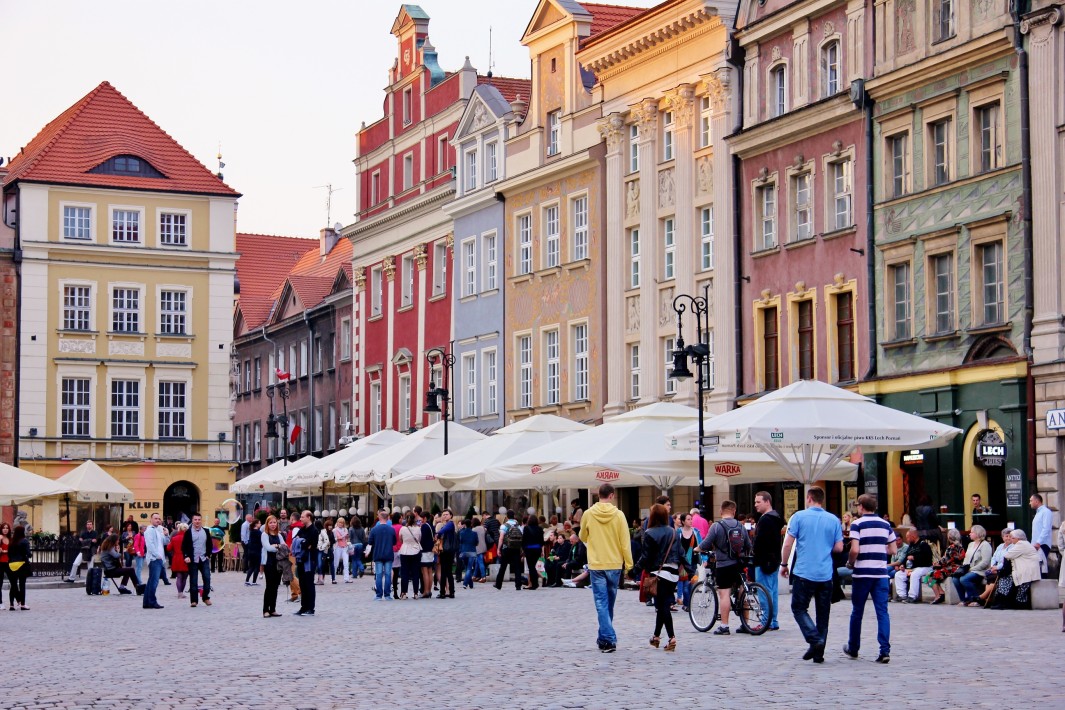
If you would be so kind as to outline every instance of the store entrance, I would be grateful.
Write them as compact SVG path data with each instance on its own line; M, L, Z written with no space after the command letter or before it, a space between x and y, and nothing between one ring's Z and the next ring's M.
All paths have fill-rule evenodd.
M181 521L182 515L191 520L192 515L199 512L200 496L198 488L189 481L175 481L165 490L163 498L163 512L164 520L171 519L175 522Z

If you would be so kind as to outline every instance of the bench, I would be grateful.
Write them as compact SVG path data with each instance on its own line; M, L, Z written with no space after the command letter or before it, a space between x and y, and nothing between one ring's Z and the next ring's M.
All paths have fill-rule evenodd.
M1059 588L1057 580L1051 579L1041 579L1032 583L1030 590L1031 608L1037 610L1057 609L1061 606L1059 596Z

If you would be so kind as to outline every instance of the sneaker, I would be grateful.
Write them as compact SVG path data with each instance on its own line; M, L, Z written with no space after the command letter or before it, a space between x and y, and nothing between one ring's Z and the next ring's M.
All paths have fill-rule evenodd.
M741 625L737 630L737 634L751 634L751 632L745 627Z
M600 649L602 653L614 653L616 650L616 644L610 643L606 643L601 645Z
M890 661L890 656L887 654L881 653L877 658L875 662L882 664L888 664Z
M730 627L726 626L720 626L713 631L713 635L720 635L718 636L727 635L731 635Z
M67 577L63 581L67 583L74 584L76 581L76 579Z
M849 644L844 644L842 648L843 653L848 657L856 661L859 657L857 652L852 652L849 647Z
M128 595L132 594L132 591L125 587L120 585L119 589L119 593L123 595Z
M576 587L576 582L575 582L571 579L565 579L567 580L562 580L562 583L565 587L574 588Z

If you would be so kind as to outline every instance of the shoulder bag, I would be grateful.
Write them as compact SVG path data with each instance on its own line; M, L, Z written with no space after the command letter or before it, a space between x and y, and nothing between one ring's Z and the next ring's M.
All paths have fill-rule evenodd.
M656 596L658 583L659 578L657 572L661 572L665 562L668 557L676 537L675 531L670 537L670 541L662 558L662 562L659 567L656 573L648 574L641 578L641 597L651 598Z

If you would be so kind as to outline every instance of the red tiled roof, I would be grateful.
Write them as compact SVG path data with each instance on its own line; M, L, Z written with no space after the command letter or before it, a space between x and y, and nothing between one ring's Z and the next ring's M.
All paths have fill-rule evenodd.
M240 290L238 305L248 331L257 328L267 321L273 309L275 296L290 270L310 249L318 253L318 241L310 239L257 234L237 233L236 238L236 247L239 254L236 267Z
M295 275L324 277L332 281L340 270L344 270L349 280L352 278L352 258L353 252L351 240L340 237L329 253L323 258L320 254L320 248L317 244L312 251L305 252L298 262L293 266L289 273ZM315 304L304 304L310 307Z
M645 8L580 2L580 4L592 17L589 39L635 17L648 10Z
M268 297L241 295L238 304L238 308L242 315L246 330L253 330L262 326L268 319L273 309L274 301L273 297Z
M109 83L104 82L48 124L12 159L4 185L17 180L231 196L238 197L238 193L224 183ZM144 159L166 177L160 178L89 173L92 169L111 158L125 153Z
M319 304L330 294L335 278L333 277L290 274L286 281L295 293L304 308L311 308Z
M508 103L512 103L519 94L524 100L528 101L530 97L531 87L531 80L525 79L512 78L492 76L478 76L478 84L490 84L500 91L503 97Z

